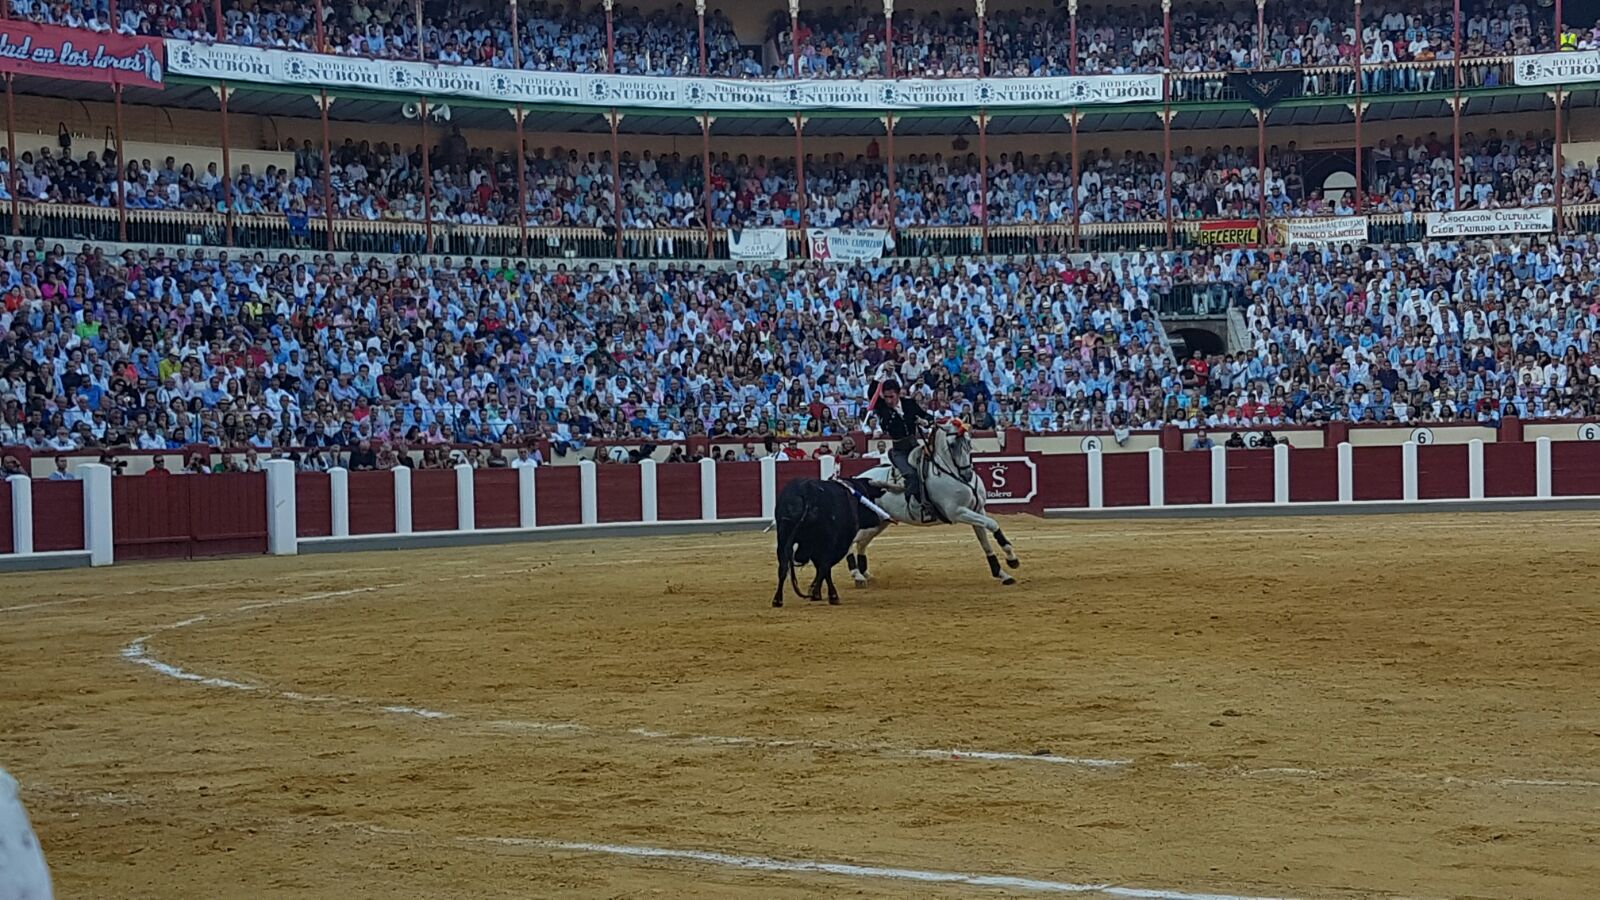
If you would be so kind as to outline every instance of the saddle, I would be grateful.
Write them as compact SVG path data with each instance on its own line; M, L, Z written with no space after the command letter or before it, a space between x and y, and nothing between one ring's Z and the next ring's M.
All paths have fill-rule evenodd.
M931 503L927 495L927 488L931 472L931 460L927 454L919 451L913 453L913 463L918 468L921 491L914 496L907 492L904 476L900 470L891 463L888 480L871 483L890 492L897 493L905 497L908 509L923 525L937 521L952 524L936 504Z

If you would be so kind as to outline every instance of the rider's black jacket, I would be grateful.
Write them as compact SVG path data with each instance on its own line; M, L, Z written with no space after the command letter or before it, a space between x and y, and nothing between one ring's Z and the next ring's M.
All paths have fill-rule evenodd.
M884 398L880 395L873 407L873 412L877 415L880 427L889 436L896 450L910 451L916 446L918 435L916 424L919 420L932 423L935 418L926 411L909 395L902 393L898 411Z

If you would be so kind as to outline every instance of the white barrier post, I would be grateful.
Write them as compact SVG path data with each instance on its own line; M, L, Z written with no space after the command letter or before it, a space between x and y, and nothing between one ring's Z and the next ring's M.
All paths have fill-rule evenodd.
M1484 479L1485 463L1485 456L1484 443L1481 439L1472 439L1468 444L1469 482L1469 499L1483 499L1485 495Z
M716 476L717 462L709 457L699 461L701 480L701 519L708 521L713 521L717 519L717 480Z
M777 493L776 462L774 457L764 457L759 461L761 484L761 514L763 518L771 520L775 515ZM822 457L823 460L831 460L831 455Z
M348 469L335 467L328 470L330 495L330 532L333 537L346 537L350 536L349 511L349 494Z
M1403 500L1410 502L1418 500L1418 444L1413 441L1406 441L1402 446L1402 490Z
M533 466L524 466L518 470L519 526L525 528L535 528L537 523L536 504L536 483L535 478L537 467Z
M1280 505L1290 503L1290 445L1280 443L1273 447L1274 461L1274 503Z
M474 471L470 465L461 464L455 467L457 495L457 529L461 531L470 531L476 529Z
M34 532L32 494L32 478L26 475L12 475L7 480L10 486L13 547L13 554L31 554L34 550Z
M392 470L393 478L394 506L394 534L409 534L413 532L413 518L412 473L409 467L397 466Z
M652 458L646 458L640 461L641 522L650 523L657 522L659 517L658 504L658 463Z
M84 545L89 554L92 566L106 566L114 562L114 545L112 499L112 472L110 466L94 463L78 467L74 472L83 480Z
M295 463L286 459L273 459L265 462L267 498L268 553L274 555L296 555L298 551L297 520L297 501Z
M1337 453L1338 477L1338 492L1339 502L1348 504L1354 502L1353 489L1353 446L1346 442L1338 444Z
M581 522L586 525L592 525L598 523L597 472L597 465L591 460L586 459L579 462L580 476L580 482Z
M1087 489L1088 509L1099 509L1104 508L1103 484L1103 458L1101 449L1095 448L1087 451Z
M1541 498L1549 498L1553 496L1552 478L1552 443L1550 437L1539 437L1536 444L1536 497Z
M837 460L831 455L825 455L819 459L819 476L824 480L832 479L836 476L838 469Z
M1164 460L1164 451L1157 446L1148 450L1148 504L1152 507L1162 507L1165 503Z
M1219 506L1227 504L1227 462L1226 455L1228 451L1223 446L1214 446L1210 449L1211 475L1211 504Z

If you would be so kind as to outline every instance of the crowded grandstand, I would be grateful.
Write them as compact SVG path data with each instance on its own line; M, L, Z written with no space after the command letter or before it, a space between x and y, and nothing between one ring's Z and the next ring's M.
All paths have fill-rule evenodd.
M1600 43L1600 32L1520 3L1247 5L898 10L523 5L59 2L10 1L8 26L36 36L95 32L103 55L166 59L105 74L35 66L6 74L9 131L0 176L10 232L0 350L0 444L38 455L215 448L256 458L292 451L310 467L359 448L363 463L446 465L451 447L495 448L471 459L566 458L608 441L667 447L701 435L768 452L789 437L836 438L860 430L873 381L894 361L929 408L987 429L1121 434L1164 427L1242 429L1324 423L1422 423L1589 417L1600 399L1600 363L1590 351L1600 292L1592 242L1598 145L1574 140L1569 116L1595 92L1555 83ZM602 102L498 103L430 76L488 68L582 79ZM426 90L343 85L327 54ZM613 101L670 85L705 108L647 108ZM994 105L908 100L957 86ZM840 85L833 108L805 99L823 81ZM747 81L776 102L730 101Z

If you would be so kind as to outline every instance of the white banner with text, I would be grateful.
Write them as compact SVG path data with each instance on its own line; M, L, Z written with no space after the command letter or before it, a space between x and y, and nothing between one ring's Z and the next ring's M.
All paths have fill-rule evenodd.
M169 73L210 80L369 91L433 97L456 97L530 104L557 104L602 107L646 107L687 112L706 110L796 111L853 109L866 111L953 108L1062 108L1162 100L1163 80L1161 74L1103 75L1030 78L852 80L751 80L548 72L351 57L169 39L166 43Z
M1554 227L1554 212L1551 207L1537 208L1510 208L1427 213L1426 218L1427 236L1444 238L1510 234L1531 234L1552 232Z

